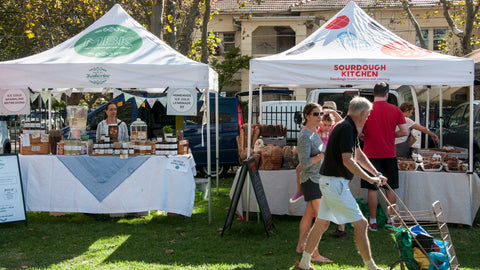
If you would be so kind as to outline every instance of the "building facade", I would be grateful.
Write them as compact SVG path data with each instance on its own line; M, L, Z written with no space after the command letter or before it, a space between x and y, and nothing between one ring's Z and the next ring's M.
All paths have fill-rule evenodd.
M247 55L253 58L266 56L282 52L296 45L320 27L350 2L346 0L247 0L243 3L236 0L216 0L211 8L217 9L219 14L213 17L208 27L217 34L223 42L219 46L218 54L221 56L224 52L234 47L239 47L242 55ZM402 6L401 1L395 1L355 0L354 2L379 23L410 43L419 45L414 27ZM440 46L450 30L447 22L443 16L443 10L439 0L412 0L411 10L421 28L428 49L434 51L440 51ZM233 92L248 91L248 71L241 71L242 86L226 89L228 96ZM450 93L444 93L444 99L459 97L463 99L465 90L452 89ZM304 100L310 89L295 89L296 100Z

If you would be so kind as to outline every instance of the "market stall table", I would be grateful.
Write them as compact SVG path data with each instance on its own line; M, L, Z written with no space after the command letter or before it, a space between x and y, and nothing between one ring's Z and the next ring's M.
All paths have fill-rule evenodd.
M146 156L130 157L126 160L117 157L81 156L27 155L19 155L21 173L26 209L28 211L74 212L91 213L128 213L152 210L161 210L186 216L191 216L193 208L195 193L195 162L191 156ZM101 171L109 172L109 168L119 168L119 173L112 172L105 176ZM92 165L104 169L94 172ZM85 178L85 174L91 176Z
M472 225L477 211L480 205L480 178L475 174L472 175L472 181L469 180L469 175L462 173L432 172L413 171L399 171L399 188L396 192L402 200L411 211L423 210L431 210L433 201L440 200L447 223L454 223ZM287 215L302 216L304 212L306 204L302 199L295 203L289 203L289 198L292 197L296 190L296 174L295 170L289 170L267 171L260 170L259 172L270 209L271 213L277 215ZM366 190L361 189L359 179L354 179L350 186L353 195L357 198L363 198L366 203ZM246 183L237 208L238 213L243 213L246 209ZM258 212L254 191L250 186L250 212ZM232 186L235 187L238 175L238 171ZM233 188L229 194L232 198Z

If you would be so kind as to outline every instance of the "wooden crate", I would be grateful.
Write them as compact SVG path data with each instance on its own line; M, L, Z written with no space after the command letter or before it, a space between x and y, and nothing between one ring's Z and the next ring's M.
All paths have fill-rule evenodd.
M38 135L40 134L24 134L21 136L30 136L30 145L28 146L23 146L22 139L20 136L20 154L25 155L46 155L50 154L50 146L48 134L45 134L41 136Z

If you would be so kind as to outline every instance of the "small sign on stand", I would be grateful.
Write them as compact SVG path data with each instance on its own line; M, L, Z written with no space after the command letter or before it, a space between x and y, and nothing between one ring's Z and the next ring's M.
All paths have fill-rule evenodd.
M12 222L25 221L25 225L27 225L25 206L22 185L18 154L5 154L0 156L0 223L7 223Z
M242 192L248 170L253 189L254 190L261 214L263 222L267 236L269 236L269 231L273 226L273 221L272 217L265 193L255 161L254 157L250 157L243 162L233 195L227 216L221 235L222 237L227 227L231 228L236 209Z

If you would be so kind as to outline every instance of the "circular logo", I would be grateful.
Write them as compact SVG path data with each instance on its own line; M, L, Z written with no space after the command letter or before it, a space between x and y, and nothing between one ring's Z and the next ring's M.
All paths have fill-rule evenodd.
M23 91L18 89L16 90L7 90L3 96L2 101L4 107L13 114L20 111L25 108L26 105L27 107L27 102L29 102L29 99L28 99Z
M170 100L170 105L172 105L173 109L178 112L188 112L194 105L195 99L191 92L185 89L179 89L174 92Z
M88 70L90 71L86 74L87 79L91 82L91 83L99 85L104 83L109 79L110 75L107 74L107 70L105 68L99 67L94 67Z
M139 49L142 45L142 39L136 32L126 27L119 25L107 25L96 29L88 33L79 39L75 44L74 48L77 53L84 56L91 57L102 58L122 56L127 55Z
M331 29L331 30L344 28L345 27L349 24L349 19L347 16L343 15L336 18L332 21L326 26L326 29Z
M389 43L381 47L381 52L387 55L406 58L412 58L423 57L428 55L432 53L431 51L415 46L412 45L404 41L402 42L395 42Z

